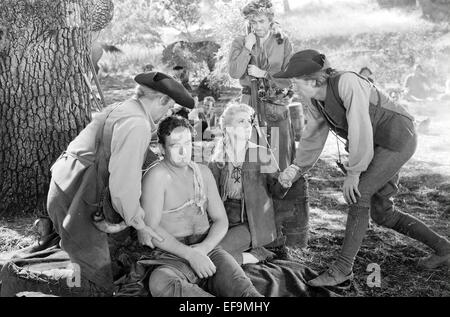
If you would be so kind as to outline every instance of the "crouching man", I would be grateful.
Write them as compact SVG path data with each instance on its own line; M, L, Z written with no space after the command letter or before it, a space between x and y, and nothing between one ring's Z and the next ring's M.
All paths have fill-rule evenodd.
M156 125L176 103L193 109L194 100L182 85L167 75L157 72L138 74L134 79L138 83L134 97L121 103L111 105L95 116L93 120L69 145L67 149L54 164L52 168L52 175L47 202L47 210L57 232L61 238L61 246L69 255L72 261L80 266L82 281L87 281L90 290L94 285L97 292L86 295L111 295L113 284L109 239L111 234L128 227L136 229L141 241L152 248L151 237L158 237L144 222L144 211L140 204L142 173L142 167L147 154L152 135L157 129ZM102 218L110 221L114 219L117 224L109 227L103 221L93 222Z
M207 166L199 165L191 161L192 147L192 128L186 119L176 116L172 116L163 120L158 127L158 136L163 159L150 168L143 178L141 202L145 212L145 223L158 233L164 240L152 239L156 247L151 256L157 266L150 275L149 288L153 297L208 297L212 296L227 297L261 297L235 259L218 245L227 232L228 224L226 213L212 174Z

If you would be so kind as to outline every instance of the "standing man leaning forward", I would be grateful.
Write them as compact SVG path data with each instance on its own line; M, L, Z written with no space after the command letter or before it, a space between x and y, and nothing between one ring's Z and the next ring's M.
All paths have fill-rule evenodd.
M450 265L450 242L444 237L439 235L418 219L395 208L392 197L398 192L399 172L402 167L413 155L417 146L417 137L413 117L403 108L388 98L367 79L353 72L338 72L331 68L325 56L314 50L304 50L293 55L286 69L274 76L284 78L293 78L298 91L312 100L312 106L307 109L307 125L302 135L294 164L280 174L280 182L286 186L314 165L322 152L330 130L347 141L349 156L345 166L347 173L343 186L343 193L349 207L344 240L339 256L329 269L309 283L315 286L334 286L352 278L353 264L367 230L370 215L375 223L394 230L422 242L434 250L435 254L420 260L419 264L425 268L435 268L442 265Z

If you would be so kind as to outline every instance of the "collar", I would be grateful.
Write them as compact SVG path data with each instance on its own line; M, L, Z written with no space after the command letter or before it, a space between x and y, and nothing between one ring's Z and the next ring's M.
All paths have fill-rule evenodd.
M156 132L157 128L157 124L154 121L149 111L148 110L138 98L134 98L133 96L132 100L134 100L140 107L147 117L149 121L152 134Z

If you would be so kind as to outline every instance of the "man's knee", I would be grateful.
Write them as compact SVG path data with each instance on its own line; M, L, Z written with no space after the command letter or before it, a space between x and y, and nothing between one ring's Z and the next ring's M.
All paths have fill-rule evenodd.
M153 297L177 297L181 296L181 279L172 269L165 267L161 268L158 268L153 271L150 276L149 283L149 288L151 293Z
M387 199L378 195L373 195L371 202L371 217L374 222L378 225L385 227L390 228L394 227L398 220L398 212L394 210L393 206L393 202L389 199Z

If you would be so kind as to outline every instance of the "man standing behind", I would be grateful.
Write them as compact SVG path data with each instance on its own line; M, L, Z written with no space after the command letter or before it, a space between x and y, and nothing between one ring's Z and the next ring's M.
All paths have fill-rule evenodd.
M294 157L295 149L294 138L290 120L288 104L292 95L288 92L291 85L290 79L273 79L272 75L284 69L288 62L293 50L291 43L278 29L275 21L273 8L270 0L254 0L241 10L249 25L248 35L237 37L232 44L229 57L229 73L232 78L239 79L242 86L242 103L251 105L251 78L256 78L265 84L265 89L268 99L263 102L260 114L258 109L254 109L257 113L267 124L267 131L272 149L279 158L279 165L282 170L291 164ZM271 136L272 127L279 128L274 130Z
M130 226L137 230L140 241L144 244L153 247L151 238L159 236L144 223L144 211L140 204L142 167L147 154L152 135L157 129L156 123L163 118L175 102L189 108L194 107L194 101L184 87L172 78L158 71L136 75L135 80L138 84L134 97L121 103L111 105L95 116L93 120L72 142L52 167L52 174L47 203L47 210L57 232L61 238L61 246L69 255L72 261L80 266L82 281L86 280L100 289L99 294L111 295L112 278L111 260L107 234L99 230L106 229L94 226L93 215L117 220L123 218L125 226Z

